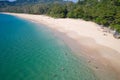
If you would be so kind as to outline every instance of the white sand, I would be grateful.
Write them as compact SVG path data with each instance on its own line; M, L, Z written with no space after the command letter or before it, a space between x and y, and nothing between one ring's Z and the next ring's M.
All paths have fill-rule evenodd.
M103 80L120 80L120 46L120 41L119 39L115 39L112 34L104 32L103 33L103 29L100 27L101 26L94 23L95 22L90 22L79 19L55 19L47 16L41 15L22 14L11 13L5 13L8 14L20 17L26 19L34 21L42 24L47 25L47 27L54 29L54 30L62 33L68 37L74 40L74 42L66 39L64 39L66 43L71 44L70 46L73 46L74 49L74 51L76 46L76 53L78 49L78 53L80 48L82 50L85 52L84 56L85 54L88 58L88 62L94 66L95 66L96 74L99 74L101 78L103 76L105 77L100 79ZM104 73L106 71L104 71L105 69L109 70L109 73ZM79 46L79 45L83 47L82 48L80 47ZM112 75L113 76L111 76L108 75ZM103 73L101 73L102 71ZM79 56L79 53L78 54ZM95 65L96 64L98 65ZM101 65L103 66L100 66Z

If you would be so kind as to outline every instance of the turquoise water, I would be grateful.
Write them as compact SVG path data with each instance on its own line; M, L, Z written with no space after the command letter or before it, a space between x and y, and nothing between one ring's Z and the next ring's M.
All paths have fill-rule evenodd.
M96 79L93 73L86 65L83 61L82 59L78 59L75 55L73 55L70 49L61 41L55 38L52 34L50 30L41 25L38 25L34 23L24 20L18 18L13 16L2 14L0 14L0 80L96 80Z

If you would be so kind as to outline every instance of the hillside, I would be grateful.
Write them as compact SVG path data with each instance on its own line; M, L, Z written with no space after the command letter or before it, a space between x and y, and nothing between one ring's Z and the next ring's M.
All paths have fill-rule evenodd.
M16 3L17 4L29 4L42 3L47 3L58 2L62 2L64 0L17 0Z
M61 5L62 0L19 0L15 2L14 3L18 6L9 6L4 8L0 8L0 11L6 12L4 11L10 12L21 13L38 14L42 14L58 18L78 18L83 19L88 21L92 21L95 22L100 25L105 26L117 31L118 32L120 32L120 0L79 0L78 3L68 2L63 4L63 2ZM48 4L45 3L50 3ZM27 5L24 5L25 4Z
M0 1L0 7L2 7L13 6L15 3L14 2L4 1Z
M21 5L33 4L44 3L48 3L59 2L63 2L63 0L18 0L13 2L5 1L7 0L3 1L0 1L0 7L14 6L18 5L16 6Z

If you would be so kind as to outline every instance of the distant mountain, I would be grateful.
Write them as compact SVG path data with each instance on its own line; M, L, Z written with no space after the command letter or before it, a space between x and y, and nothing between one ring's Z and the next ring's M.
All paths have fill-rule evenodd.
M14 2L10 2L6 0L4 1L0 1L0 7L5 7L9 5L10 6L14 5Z
M58 1L59 2L64 1L62 0L17 0L16 3L39 3L37 2L41 3L45 3Z
M13 2L9 2L8 0L4 0L0 1L0 7L5 7L11 5L21 5L30 4L43 3L48 3L59 2L63 2L63 0L17 0Z
M31 4L44 3L48 3L59 2L63 2L63 0L18 0L14 2L16 3L14 4L19 5Z

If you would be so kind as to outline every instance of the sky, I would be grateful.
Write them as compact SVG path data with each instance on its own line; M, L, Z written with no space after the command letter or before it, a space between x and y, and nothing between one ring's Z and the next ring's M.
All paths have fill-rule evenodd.
M70 1L77 2L79 0L63 0L66 1Z
M14 0L8 0L11 1L16 1Z
M67 0L69 1L77 2L78 0ZM16 0L14 0L7 0L11 2L14 1ZM1 1L8 1L6 0L0 0ZM64 0L66 1L68 1L66 0Z
M0 0L1 1L10 1L11 2L16 0Z

